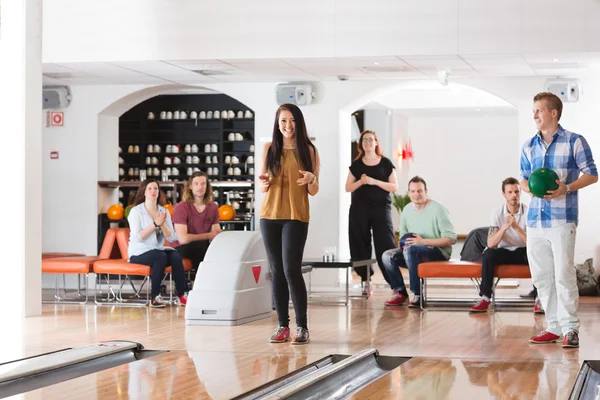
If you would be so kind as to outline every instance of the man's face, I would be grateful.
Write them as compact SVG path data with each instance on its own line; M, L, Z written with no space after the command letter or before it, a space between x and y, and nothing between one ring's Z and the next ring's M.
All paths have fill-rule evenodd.
M508 184L506 185L505 185L503 194L505 198L508 205L515 206L519 204L520 200L520 189L519 185L515 184Z
M427 200L427 190L425 189L425 185L421 182L410 182L409 187L408 194L410 199L413 204L418 205L424 204Z
M551 128L554 122L553 121L557 118L558 110L549 110L545 100L540 100L533 103L533 118L536 124L537 129L542 132L546 131Z
M201 197L201 198L205 195L207 186L207 182L206 177L202 176L196 176L192 181L192 183L191 188L194 196L197 197Z

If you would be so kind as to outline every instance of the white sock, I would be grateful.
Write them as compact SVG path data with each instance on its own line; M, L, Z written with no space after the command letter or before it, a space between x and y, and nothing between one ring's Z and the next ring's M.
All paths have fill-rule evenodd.
M482 296L482 299L488 302L490 302L490 298L486 296Z

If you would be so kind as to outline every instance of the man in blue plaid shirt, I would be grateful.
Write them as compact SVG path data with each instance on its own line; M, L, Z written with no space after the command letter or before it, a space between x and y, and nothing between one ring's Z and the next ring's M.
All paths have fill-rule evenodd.
M546 312L547 329L529 339L531 343L554 343L564 334L563 348L579 347L579 320L577 310L579 297L574 264L574 253L576 230L578 219L578 191L585 187L598 181L598 173L589 145L583 136L566 130L559 124L562 111L562 103L559 97L551 93L542 92L534 96L533 115L538 130L537 134L523 144L520 162L521 178L520 185L523 191L531 194L528 185L528 180L533 171L542 167L554 170L560 179L556 181L559 187L555 190L549 190L543 198L532 197L528 212L527 223L527 252L533 283L537 288L539 297Z

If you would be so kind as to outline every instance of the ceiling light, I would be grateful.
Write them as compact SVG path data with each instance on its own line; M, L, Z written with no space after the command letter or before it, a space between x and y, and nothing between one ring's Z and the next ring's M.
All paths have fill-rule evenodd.
M439 83L444 86L447 86L448 84L448 80L450 72L450 71L446 69L442 69L437 71L438 79Z
M559 59L553 58L553 62L559 62Z

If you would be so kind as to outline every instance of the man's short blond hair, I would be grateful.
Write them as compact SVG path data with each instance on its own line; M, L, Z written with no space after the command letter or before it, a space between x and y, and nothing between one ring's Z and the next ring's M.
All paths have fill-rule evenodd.
M558 121L560 121L561 116L563 107L562 101L558 96L553 93L547 92L541 92L534 96L533 100L534 102L544 100L546 106L550 111L557 110Z

